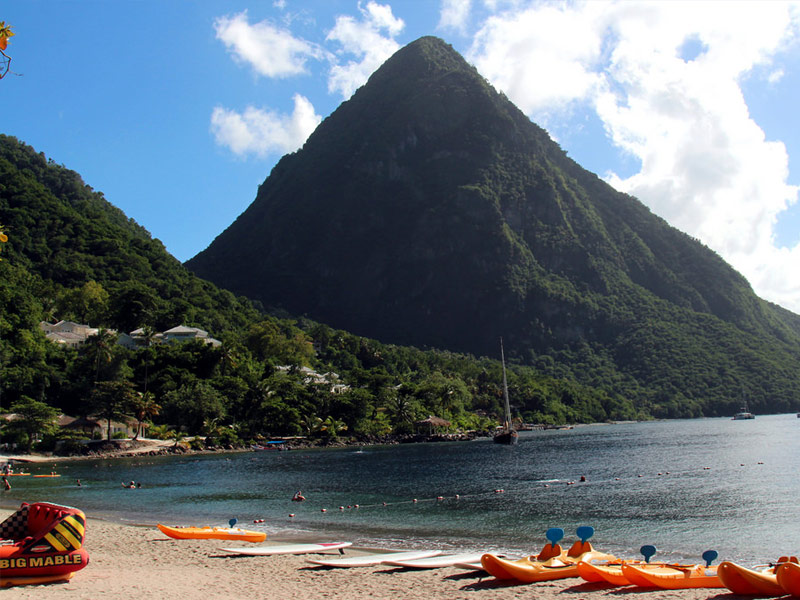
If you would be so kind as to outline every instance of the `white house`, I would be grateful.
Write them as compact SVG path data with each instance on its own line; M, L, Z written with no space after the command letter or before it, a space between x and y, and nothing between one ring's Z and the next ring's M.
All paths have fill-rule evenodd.
M76 347L84 343L89 336L96 335L99 330L86 325L62 320L52 324L43 321L38 325L50 341L72 347Z
M220 341L210 337L206 331L196 328L181 325L163 332L163 339L168 343L178 343L193 340L199 340L216 347L221 345Z

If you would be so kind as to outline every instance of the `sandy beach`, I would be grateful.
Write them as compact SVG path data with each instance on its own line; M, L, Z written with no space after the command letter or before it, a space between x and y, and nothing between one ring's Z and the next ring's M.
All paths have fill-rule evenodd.
M517 585L456 568L416 571L383 566L348 569L327 569L306 563L307 556L275 556L265 557L233 556L219 550L220 546L247 545L241 542L229 543L212 540L173 540L163 535L155 526L129 526L88 517L85 547L90 554L90 564L67 583L39 586L14 587L0 591L3 600L21 599L64 598L86 599L135 597L165 599L245 599L269 597L311 599L320 598L350 600L412 599L429 600L440 599L503 600L534 597L550 600L559 598L610 600L621 597L631 600L664 600L668 599L695 600L719 597L731 600L737 597L724 590L658 591L590 584L578 579ZM12 511L0 511L0 518L5 519ZM348 549L344 552L349 555L364 551Z

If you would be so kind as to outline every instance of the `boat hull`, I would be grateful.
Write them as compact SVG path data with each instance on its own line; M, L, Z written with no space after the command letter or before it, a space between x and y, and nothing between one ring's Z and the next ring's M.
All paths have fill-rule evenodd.
M518 432L511 430L513 431L507 432L499 433L494 436L493 441L498 444L513 445L517 444L518 440Z
M775 596L786 595L784 589L779 585L773 568L762 571L748 568L729 561L723 561L718 567L718 575L724 586L736 594Z
M513 580L529 583L561 579L579 576L577 563L566 563L557 558L542 562L525 558L515 561L502 558L492 554L484 554L481 558L481 564L484 570L498 579Z
M780 565L776 571L776 580L783 590L790 595L800 597L800 565L796 563L788 562Z
M229 540L245 541L253 543L263 542L266 538L266 533L234 528L208 527L173 527L160 524L157 524L158 529L167 536L176 539L206 539Z
M702 565L666 565L649 568L644 564L630 564L625 571L630 581L631 573L635 573L635 581L647 582L646 586L636 583L642 587L656 587L664 589L721 588L725 587L718 575L716 567L706 567Z

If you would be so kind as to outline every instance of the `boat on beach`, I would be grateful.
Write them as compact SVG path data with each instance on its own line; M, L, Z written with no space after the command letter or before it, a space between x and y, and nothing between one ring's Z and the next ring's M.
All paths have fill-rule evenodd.
M157 526L160 531L169 537L176 539L212 539L245 541L253 543L263 542L266 538L266 533L230 527L231 528L215 527L189 527L167 526L159 523Z
M513 427L511 417L510 404L508 390L506 369L505 365L502 338L500 339L501 351L501 360L503 376L504 413L504 419L502 429L494 435L493 440L496 443L510 445L516 444L518 440L518 432Z
M622 564L622 573L631 583L640 587L654 587L665 589L721 588L725 587L718 575L718 566L711 566L711 562L717 558L718 554L713 550L709 550L703 553L704 564L666 564L656 565L646 563L638 564L634 563Z
M725 587L735 594L771 596L783 596L787 593L777 580L776 572L782 563L797 563L798 559L794 556L790 557L783 556L775 563L748 568L730 561L723 561L718 568L718 575Z
M579 539L566 551L559 545L564 533L561 528L551 528L546 533L546 537L549 541L537 555L515 560L506 558L490 553L482 554L481 565L486 572L500 580L514 580L526 583L530 583L575 577L579 576L578 566L579 562L608 561L616 561L616 556L595 551L593 547L587 540L595 533L593 527L583 526L578 528Z

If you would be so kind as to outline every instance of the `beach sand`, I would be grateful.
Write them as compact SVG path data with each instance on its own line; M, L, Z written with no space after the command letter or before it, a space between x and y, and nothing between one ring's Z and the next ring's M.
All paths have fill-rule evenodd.
M627 600L695 600L718 597L725 600L738 598L724 589L717 590L657 591L589 584L575 578L552 582L517 585L455 568L415 571L383 566L343 569L328 569L308 564L305 559L321 555L291 556L233 556L219 550L220 546L246 546L245 542L224 542L217 540L173 540L163 535L155 526L129 526L88 517L85 546L90 556L90 563L68 583L8 588L0 591L1 600L64 598L69 599L127 598L172 599L237 599L270 598L366 600L399 599L418 600L505 600L534 597L544 600L568 599ZM5 519L12 511L2 510L0 519ZM360 551L348 548L345 553L351 555Z

